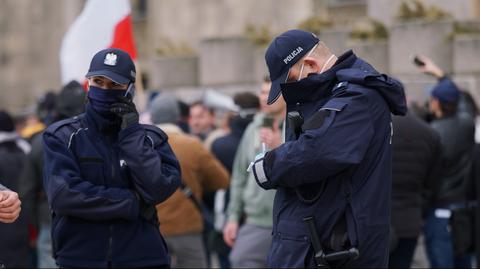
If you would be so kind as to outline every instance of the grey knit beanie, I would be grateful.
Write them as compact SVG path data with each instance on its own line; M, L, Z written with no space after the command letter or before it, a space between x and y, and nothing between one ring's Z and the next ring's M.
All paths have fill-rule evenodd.
M161 93L154 98L150 106L150 110L151 120L153 124L161 124L170 123L175 124L180 121L180 110L178 102L176 98L169 94L165 93Z

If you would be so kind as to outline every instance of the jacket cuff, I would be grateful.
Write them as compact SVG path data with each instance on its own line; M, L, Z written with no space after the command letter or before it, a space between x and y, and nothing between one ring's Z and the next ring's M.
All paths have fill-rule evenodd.
M262 158L255 161L252 168L254 175L256 181L258 185L264 189L268 190L274 188L274 184L271 182L267 176L264 165L265 165L265 157Z
M230 214L227 219L227 221L232 222L236 222L238 223L240 218L239 217L237 214Z

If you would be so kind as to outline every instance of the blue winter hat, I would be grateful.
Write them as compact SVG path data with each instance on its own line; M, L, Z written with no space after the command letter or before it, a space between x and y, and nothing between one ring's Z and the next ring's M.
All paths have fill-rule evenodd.
M133 82L135 82L136 72L135 66L131 58L128 53L122 50L114 48L110 48L99 51L92 58L88 72L86 75L87 78L94 76L103 76L117 83L122 84L127 84Z
M276 101L280 94L280 85L286 81L289 69L313 48L319 41L317 36L310 32L294 29L285 32L278 36L272 41L267 50L265 56L266 63L268 67L272 84L267 103L271 104Z
M435 85L431 93L432 96L436 98L442 103L454 103L458 101L460 97L460 92L457 86L449 79L443 78L445 79L440 80L437 85Z

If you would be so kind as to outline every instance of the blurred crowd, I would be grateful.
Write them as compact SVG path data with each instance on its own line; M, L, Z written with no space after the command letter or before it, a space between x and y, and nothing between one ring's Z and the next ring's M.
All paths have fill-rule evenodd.
M280 145L284 140L286 106L281 96L273 105L266 106L271 82L266 77L260 88L235 94L232 98L234 106L229 108L211 106L205 98L189 104L166 92L150 92L146 108L141 115L142 123L156 125L168 135L170 146L180 162L182 177L182 185L168 200L156 207L161 230L172 258L172 267L181 268L206 267L237 268L266 268L266 256L271 243L272 211L275 191L262 191L247 170L250 161L268 145ZM441 267L446 264L460 268L471 268L474 263L475 252L476 216L480 167L480 149L475 140L475 120L479 112L472 96L463 91L428 58L422 56L419 71L436 77L439 81L432 86L431 95L425 104L411 103L406 117L393 117L393 171L391 223L390 268L410 268L419 237L423 235L427 254L431 267ZM53 123L83 113L86 100L86 92L79 82L72 81L57 92L48 92L39 99L33 110L15 116L4 110L0 110L0 183L19 194L22 204L22 213L14 224L0 224L0 260L8 268L32 267L43 268L57 267L52 257L51 226L51 214L44 191L42 178L43 162L42 130Z

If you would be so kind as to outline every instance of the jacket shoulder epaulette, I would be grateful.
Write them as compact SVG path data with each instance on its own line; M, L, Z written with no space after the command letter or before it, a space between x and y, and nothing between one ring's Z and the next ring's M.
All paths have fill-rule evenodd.
M81 115L58 121L49 126L44 133L48 133L61 136L68 135L73 132L80 127L80 125Z
M153 125L144 124L142 125L146 132L147 137L151 138L154 146L155 146L167 141L168 139L168 135L163 131L159 128Z

